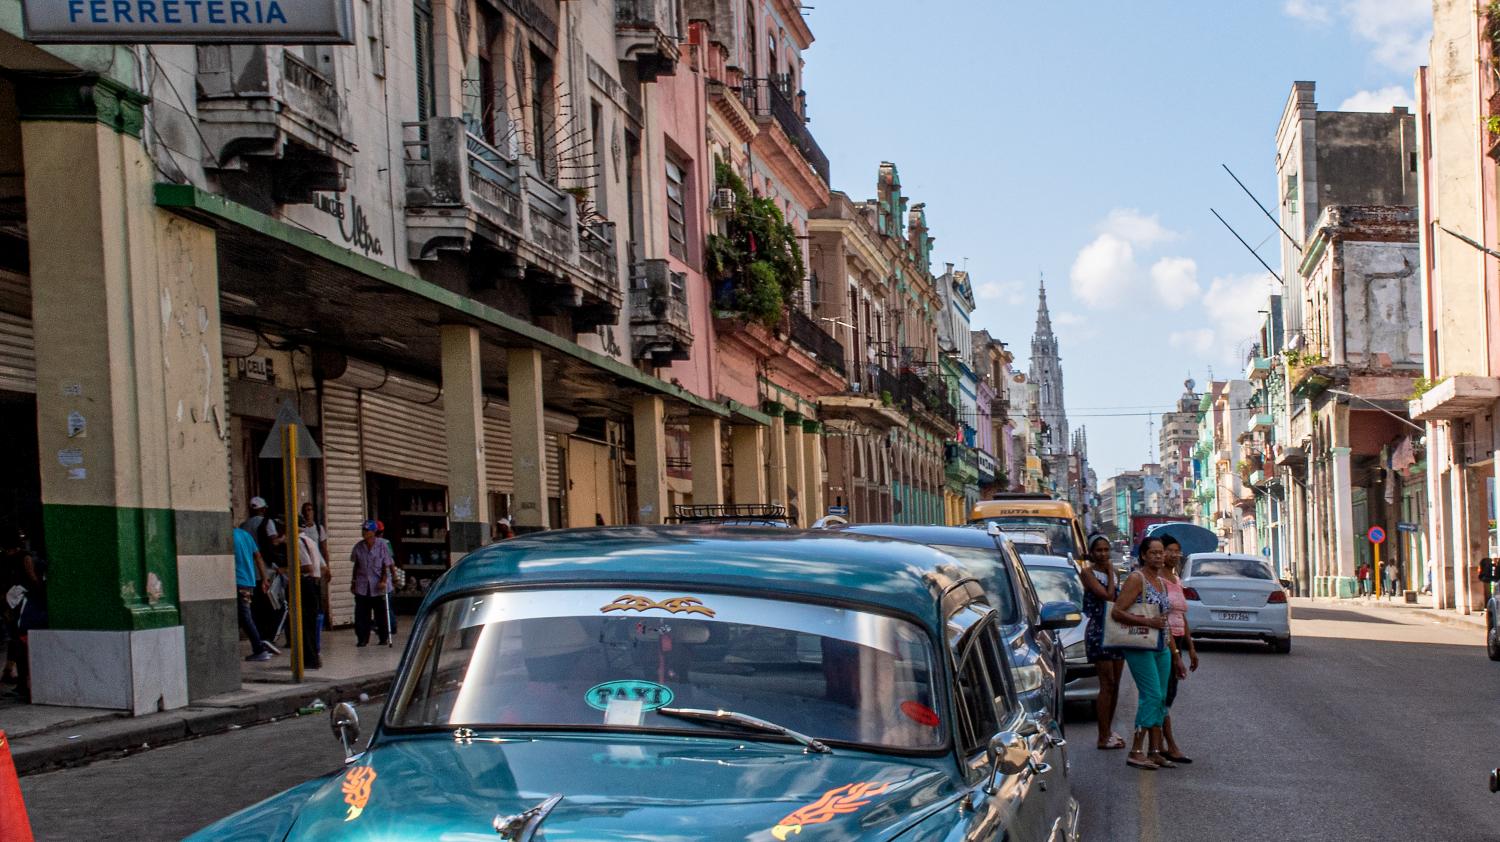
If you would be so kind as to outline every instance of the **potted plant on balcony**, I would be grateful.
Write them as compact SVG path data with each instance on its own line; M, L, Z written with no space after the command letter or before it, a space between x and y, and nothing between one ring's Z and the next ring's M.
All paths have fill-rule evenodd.
M734 191L737 200L726 218L726 234L709 234L706 244L706 269L713 283L715 308L773 328L782 321L787 302L802 283L804 264L795 229L788 223L773 200L754 195L730 165L721 159L716 161L716 187Z

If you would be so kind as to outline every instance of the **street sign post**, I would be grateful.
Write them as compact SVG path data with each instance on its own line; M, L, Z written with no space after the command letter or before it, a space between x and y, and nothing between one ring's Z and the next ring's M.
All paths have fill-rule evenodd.
M301 580L298 474L298 458L321 458L322 454L306 429L293 402L288 399L279 410L272 431L259 455L264 459L281 459L283 473L288 569L289 639L293 680L300 683L304 677L303 636L312 632L302 627L302 607Z
M1380 548L1387 537L1382 527L1377 525L1371 526L1366 535L1372 544L1374 562L1371 574L1375 581L1375 594L1378 598L1382 595L1383 577L1381 571Z

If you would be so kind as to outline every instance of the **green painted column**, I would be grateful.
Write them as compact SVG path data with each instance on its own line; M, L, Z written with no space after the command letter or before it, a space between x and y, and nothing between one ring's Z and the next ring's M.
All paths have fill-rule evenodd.
M190 687L197 696L237 688L226 444L215 239L211 230L154 207L154 168L139 138L145 97L105 78L27 78L16 85L23 148L36 347L38 432L45 536L51 563L49 602L51 628L32 633L33 696L37 702L125 709L138 714L187 704ZM191 646L183 628L185 612L192 614ZM190 674L189 661L204 669Z

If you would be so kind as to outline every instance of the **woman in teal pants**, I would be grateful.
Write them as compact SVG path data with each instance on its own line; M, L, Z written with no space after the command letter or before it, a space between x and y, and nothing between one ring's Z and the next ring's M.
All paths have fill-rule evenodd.
M1126 649L1122 651L1138 691L1138 701L1132 745L1126 764L1142 769L1174 768L1176 764L1162 755L1163 745L1162 726L1166 716L1165 698L1173 662L1173 641L1165 634L1165 645L1155 650ZM1162 577L1166 549L1159 538L1145 538L1136 552L1142 565L1126 579L1112 610L1113 619L1122 624L1165 630L1170 607L1166 585ZM1139 601L1158 606L1158 617L1143 617L1130 613L1130 608ZM1149 753L1143 750L1143 740L1149 738Z

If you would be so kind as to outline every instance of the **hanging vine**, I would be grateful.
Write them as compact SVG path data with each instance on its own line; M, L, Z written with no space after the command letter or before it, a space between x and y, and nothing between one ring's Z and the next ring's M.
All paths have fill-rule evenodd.
M803 257L795 229L788 223L772 199L753 195L744 182L728 163L719 158L715 164L715 183L717 188L731 190L735 196L734 206L727 216L727 235L709 234L706 244L706 267L714 286L716 308L733 312L769 327L778 324L783 317L787 303L803 281Z

